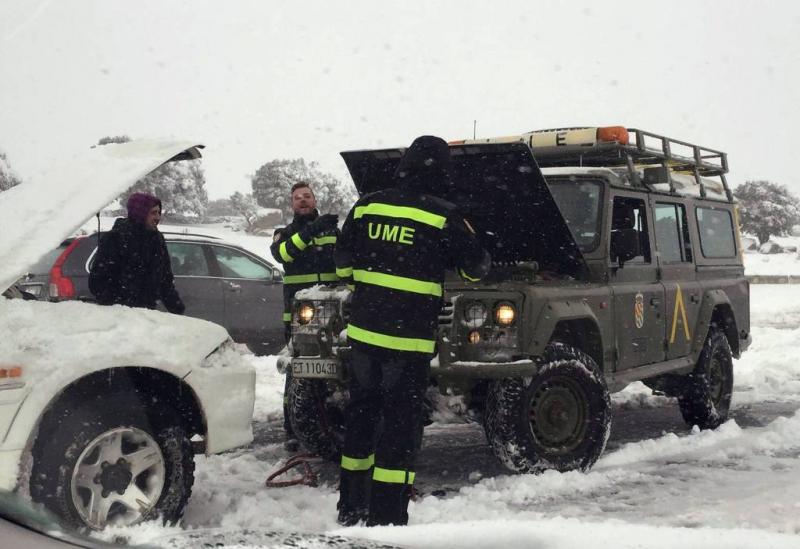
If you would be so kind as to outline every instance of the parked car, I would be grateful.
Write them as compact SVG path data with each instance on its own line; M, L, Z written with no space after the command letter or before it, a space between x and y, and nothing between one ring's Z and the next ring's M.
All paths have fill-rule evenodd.
M186 307L185 315L214 322L226 328L234 341L246 344L255 354L274 354L284 346L282 273L267 261L236 245L215 237L164 232L177 289ZM18 287L42 300L57 301L75 300L90 301L95 300L88 287L88 275L97 250L97 233L91 235L65 239L59 247L49 252L31 268L29 274L18 281Z
M116 306L107 308L77 301L58 303L0 297L0 491L13 491L44 505L71 528L101 529L110 524L129 525L157 517L172 523L180 520L194 483L194 455L219 453L251 442L256 373L220 324L157 311ZM0 292L19 295L15 279L94 213L164 162L199 157L199 146L190 143L135 141L123 144L111 144L85 151L86 158L70 156L71 164L61 167L58 178L26 182L0 194L0 218L7 222L0 244Z

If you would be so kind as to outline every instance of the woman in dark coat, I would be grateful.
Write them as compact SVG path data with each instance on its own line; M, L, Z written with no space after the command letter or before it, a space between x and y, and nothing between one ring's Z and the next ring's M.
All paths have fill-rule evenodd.
M169 256L164 239L157 227L160 220L162 204L157 197L144 193L133 193L127 201L128 218L118 218L112 229L100 239L97 253L90 272L89 281L90 290L100 304L106 305L119 304L128 306L155 309L157 300L161 300L169 312L183 314L185 307L175 289Z

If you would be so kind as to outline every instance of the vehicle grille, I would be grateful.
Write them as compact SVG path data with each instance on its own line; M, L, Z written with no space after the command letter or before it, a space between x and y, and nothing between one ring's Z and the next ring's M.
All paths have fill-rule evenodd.
M438 322L440 327L448 327L452 326L453 319L454 315L454 305L452 301L446 300L443 301L443 305L438 317Z

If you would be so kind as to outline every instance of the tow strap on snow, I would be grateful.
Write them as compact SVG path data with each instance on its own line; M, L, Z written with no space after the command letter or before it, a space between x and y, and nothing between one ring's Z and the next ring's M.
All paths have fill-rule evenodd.
M305 485L313 487L317 486L318 477L311 467L310 461L320 459L316 454L305 453L307 454L298 454L292 457L281 467L266 478L265 485L268 488L276 488L300 485ZM301 476L292 479L280 481L273 480L278 477L297 467L302 467L303 471Z

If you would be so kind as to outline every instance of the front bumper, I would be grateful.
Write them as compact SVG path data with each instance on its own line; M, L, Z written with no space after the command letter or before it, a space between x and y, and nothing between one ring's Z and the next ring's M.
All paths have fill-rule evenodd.
M198 368L189 373L185 379L195 392L201 407L206 422L206 440L205 451L206 455L217 453L248 444L253 440L252 422L255 399L255 369L251 366L246 368L239 367L231 368Z

